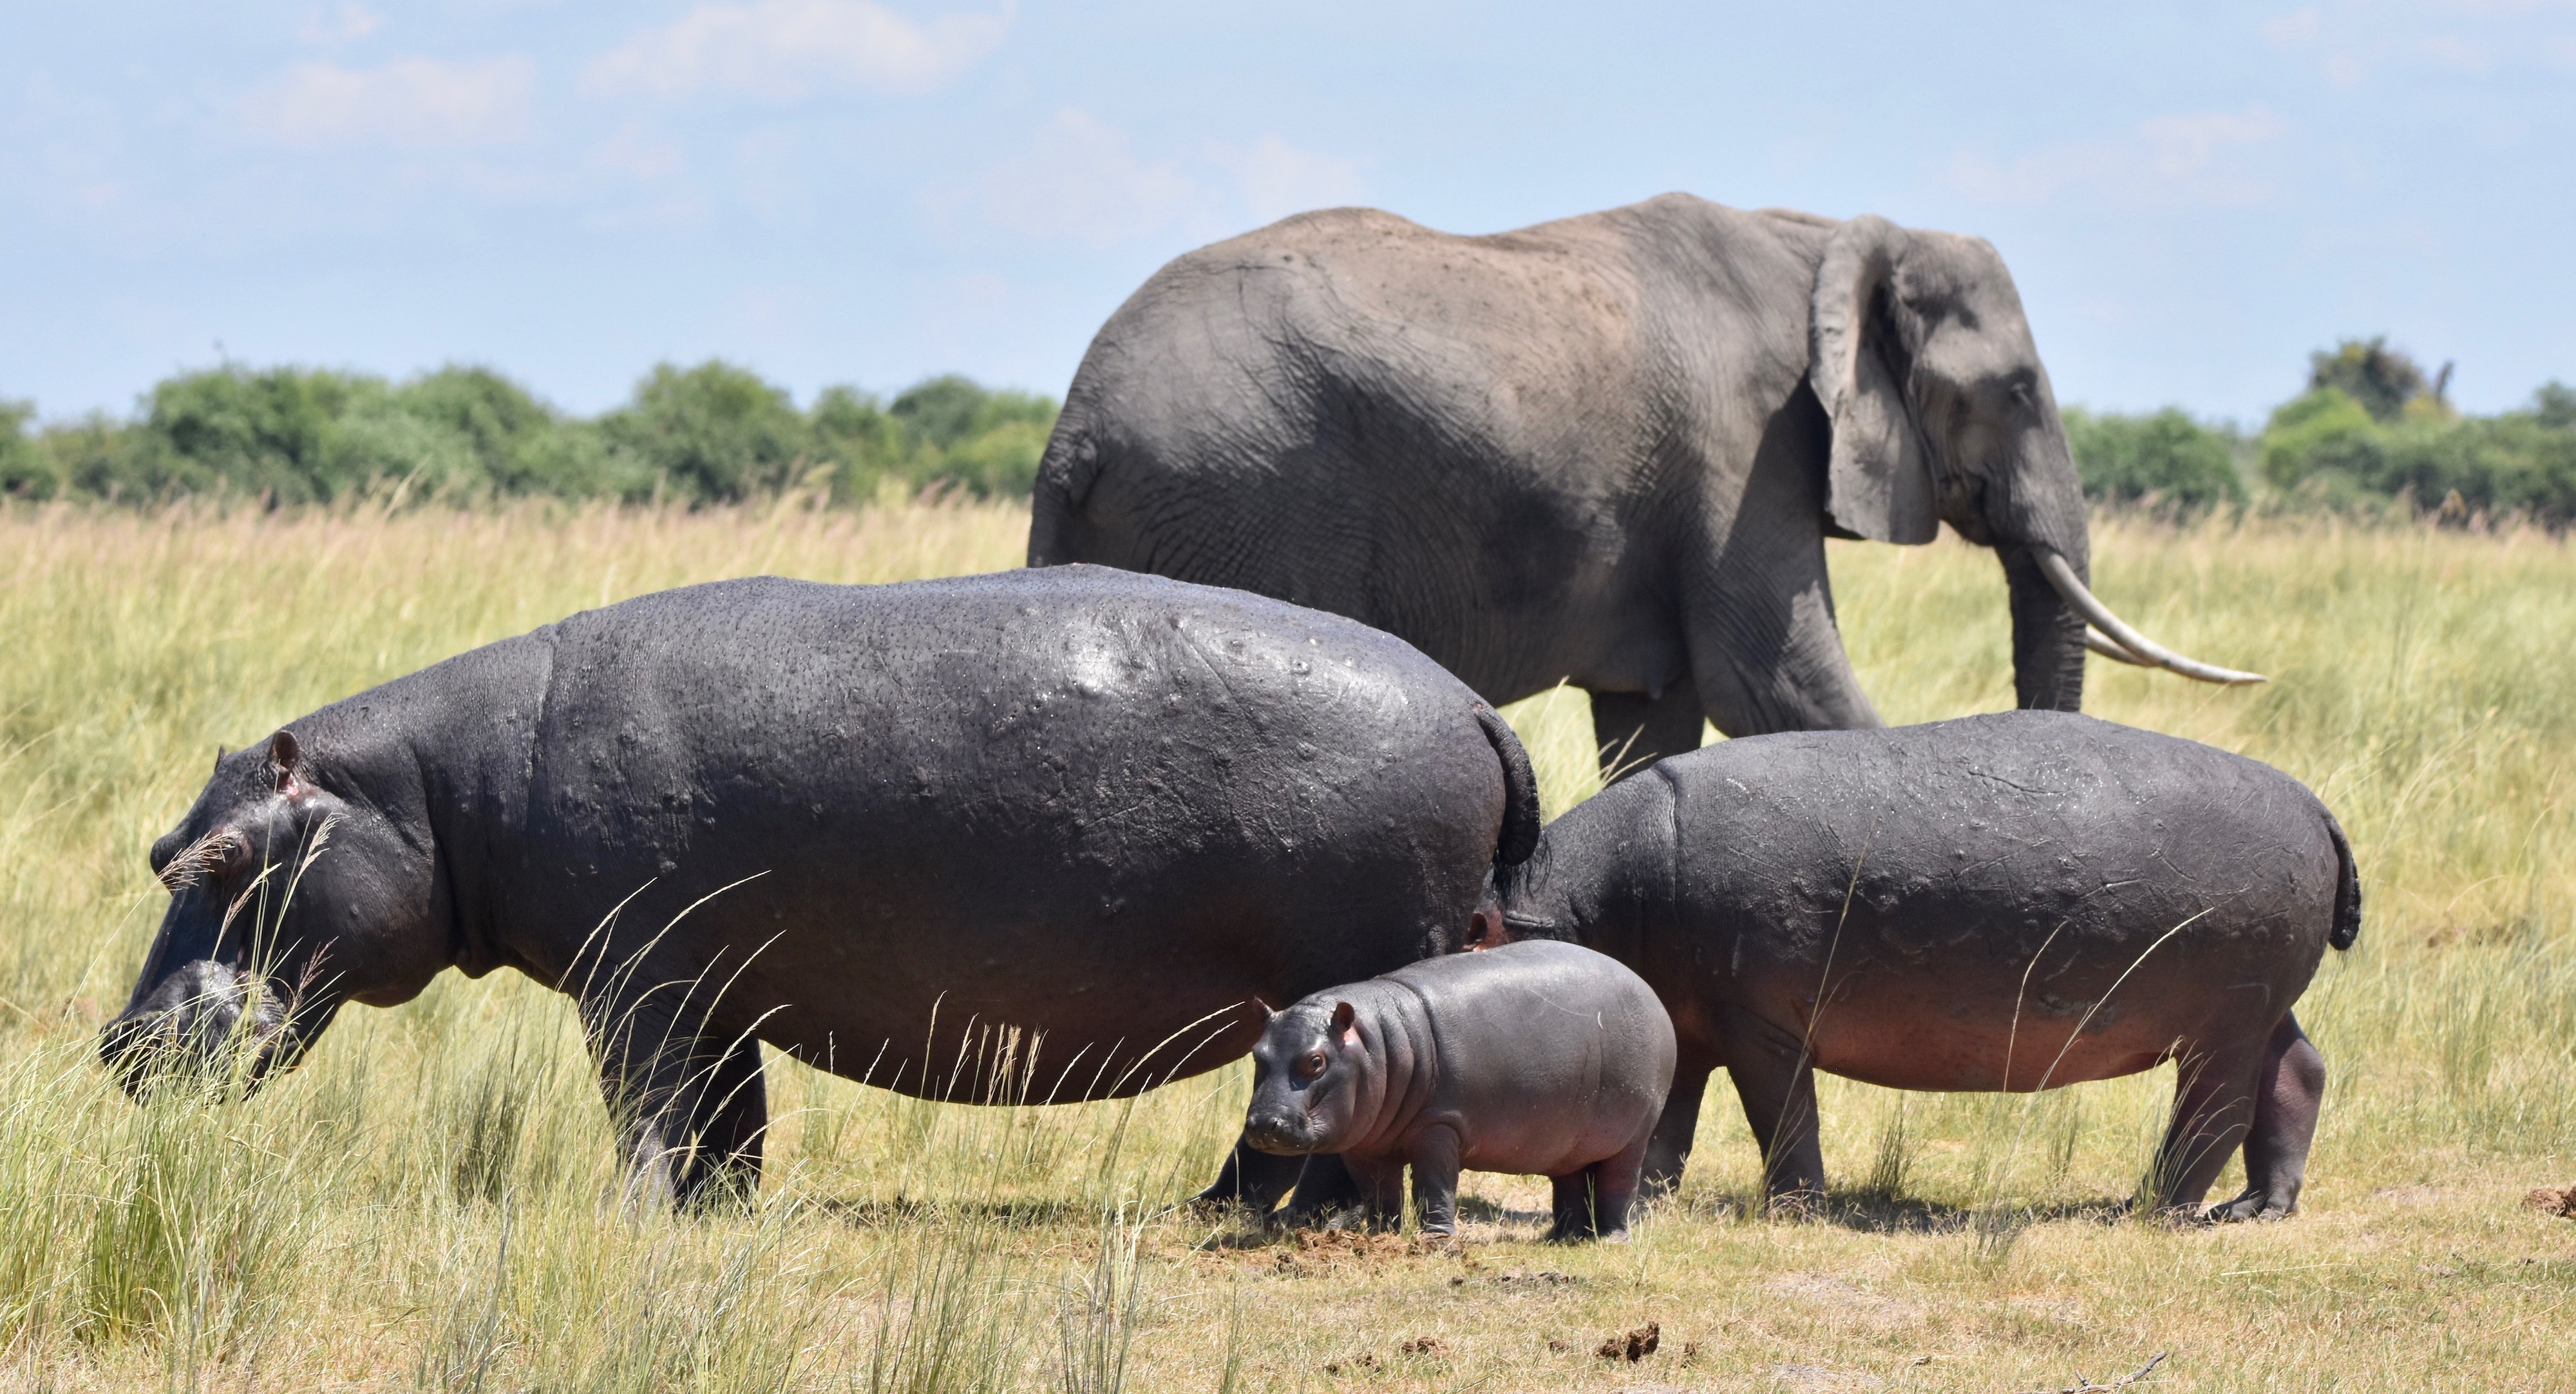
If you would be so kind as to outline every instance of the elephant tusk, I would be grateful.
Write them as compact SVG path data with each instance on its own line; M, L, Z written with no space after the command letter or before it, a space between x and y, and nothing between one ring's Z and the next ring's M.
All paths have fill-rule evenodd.
M2140 635L2092 594L2061 555L2043 547L2030 548L2043 574L2071 607L2105 635L2110 643L2126 651L2130 662L2161 668L2202 681L2231 685L2267 682L2265 675L2217 667L2173 652ZM2099 652L2106 652L2088 633L2087 647Z
M2150 667L2159 666L2137 656L2088 625L2084 638L2086 648L2092 652L2121 663L2137 666Z

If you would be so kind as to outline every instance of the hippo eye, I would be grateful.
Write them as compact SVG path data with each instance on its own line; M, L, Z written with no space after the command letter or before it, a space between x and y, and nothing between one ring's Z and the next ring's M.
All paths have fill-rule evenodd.
M1319 1077L1327 1067L1328 1061L1320 1051L1306 1055L1298 1063L1296 1071L1299 1078L1309 1080Z

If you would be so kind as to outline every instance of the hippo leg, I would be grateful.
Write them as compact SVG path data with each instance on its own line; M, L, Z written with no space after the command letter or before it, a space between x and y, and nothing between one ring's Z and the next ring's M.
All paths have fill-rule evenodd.
M1402 1154L1363 1157L1345 1153L1342 1158L1359 1192L1367 1227L1374 1232L1400 1228L1404 1204L1405 1158Z
M1278 1223L1291 1228L1313 1227L1327 1222L1334 1213L1363 1203L1362 1191L1345 1159L1340 1154L1312 1154L1302 1159L1302 1169L1294 1176L1295 1188L1285 1209L1279 1213Z
M1195 1203L1208 1204L1241 1203L1258 1215L1267 1215L1299 1180L1308 1158L1292 1155L1277 1155L1261 1152L1239 1138L1214 1183L1193 1198Z
M1791 1202L1822 1195L1824 1182L1811 1058L1802 1037L1732 1007L1724 1012L1720 1025L1724 1055L1754 1137L1763 1152L1766 1194L1775 1202Z
M602 1092L618 1128L620 1148L630 1170L626 1191L628 1204L689 1207L724 1198L746 1199L757 1194L767 1117L765 1087L756 1040L745 1035L721 1046L667 1024L657 1013L639 1011L618 1015L586 1005L583 1009L598 1066Z
M1709 1077L1716 1067L1714 1059L1685 1053L1678 1061L1666 1102L1642 1157L1642 1191L1648 1198L1658 1198L1678 1189L1693 1143Z
M2212 1220L2231 1221L2287 1218L2295 1212L2325 1084L2325 1068L2320 1054L2292 1016L2285 1016L2270 1037L2258 1077L2253 1123L2243 1146L2248 1186L2240 1196L2209 1213Z
M1554 1223L1547 1237L1550 1242L1575 1242L1596 1237L1614 1242L1627 1240L1629 1214L1641 1190L1641 1178L1653 1133L1637 1139L1621 1153L1578 1172L1552 1178Z
M1461 1141L1455 1129L1445 1124L1436 1124L1424 1130L1410 1148L1407 1159L1411 1169L1414 1202L1419 1213L1420 1232L1424 1237L1454 1238L1456 1229L1456 1195L1460 1170Z
M732 1044L709 1071L689 1132L697 1139L676 1192L683 1206L718 1202L747 1203L757 1199L763 1165L768 1122L764 1073L757 1041L746 1036Z
M2257 1079L2268 1052L2269 1040L2260 1039L2206 1051L2188 1049L2177 1053L2177 1097L2173 1118L2158 1154L2151 1188L2158 1210L2173 1211L2196 1208L2247 1135L2255 1116Z

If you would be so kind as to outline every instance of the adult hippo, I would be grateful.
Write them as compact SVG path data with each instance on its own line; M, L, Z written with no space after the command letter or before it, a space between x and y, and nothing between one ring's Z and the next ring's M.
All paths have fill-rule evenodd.
M2243 1150L2248 1187L2211 1218L2283 1217L2295 1209L2323 1094L2325 1064L2291 1012L2328 948L2349 949L2360 930L2360 887L2348 842L2332 814L2299 782L2271 766L2205 745L2064 713L2019 710L1892 730L1779 734L1738 740L1670 759L1580 805L1548 828L1535 857L1509 874L1504 923L1513 934L1576 940L1635 968L1668 1007L1680 1046L1673 1086L1644 1163L1650 1191L1675 1185L1688 1155L1709 1073L1729 1070L1777 1197L1823 1189L1813 1070L1898 1089L2031 1091L2130 1074L2176 1060L2178 1097L2148 1190L2161 1207L2198 1206L2232 1154Z
M1354 622L1235 591L1080 566L872 587L747 578L643 596L479 649L324 708L218 764L192 809L150 856L173 898L129 1002L101 1046L130 1089L229 1058L255 1079L294 1062L346 1002L396 1005L451 965L473 977L507 965L575 996L640 1194L682 1200L756 1183L767 1113L757 1043L915 1097L1117 1097L1236 1058L1261 1034L1253 999L1283 1002L1457 947L1485 903L1492 865L1526 858L1539 829L1530 765L1508 728L1462 684L1401 641ZM1224 1183L1266 1206L1299 1164L1241 1150ZM1022 1052L1006 1072L981 1053L1014 1038Z

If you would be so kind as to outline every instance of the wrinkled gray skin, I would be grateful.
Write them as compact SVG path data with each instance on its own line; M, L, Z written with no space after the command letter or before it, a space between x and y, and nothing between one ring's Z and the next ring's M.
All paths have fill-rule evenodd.
M2324 1082L2324 1065L2290 1012L2328 946L2348 948L2359 930L2360 892L2349 849L2333 817L2303 785L2267 765L2205 746L2067 713L2013 712L1892 730L1771 735L1675 757L1579 806L1551 825L1506 894L1506 933L1570 937L1635 967L1669 1008L1681 1044L1676 1083L1646 1164L1650 1189L1678 1183L1711 1070L1730 1070L1777 1196L1822 1190L1812 1069L1906 1090L2031 1090L2119 1076L2178 1060L2178 1103L2150 1191L2167 1207L2196 1206L2241 1144L2250 1185L2212 1218L2273 1218L2294 1212Z
M1456 1183L1461 1169L1550 1176L1554 1182L1554 1239L1624 1238L1648 1143L1676 1068L1674 1028L1652 991L1629 968L1574 944L1535 941L1419 962L1375 979L1317 993L1273 1016L1253 1053L1256 1075L1244 1136L1255 1149L1285 1155L1340 1152L1374 1227L1392 1227L1402 1214L1408 1165L1424 1234L1454 1236Z
M1407 639L1499 706L1567 681L1590 692L1606 770L1630 769L1699 746L1703 716L1728 735L1880 725L1851 670L1836 625L1823 541L1830 535L1928 543L1942 521L2001 557L2013 624L2018 705L2075 711L2081 703L2084 625L2039 572L2033 550L2051 550L2088 575L2087 514L2057 409L2011 277L1992 245L1976 238L1775 210L1748 213L1676 194L1486 238L1441 234L1378 210L1312 212L1185 255L1159 270L1099 331L1074 380L1035 484L1029 563L1093 562L1251 590L1354 617Z
M1478 912L1496 856L1525 857L1538 829L1534 785L1511 732L1459 682L1397 640L1345 620L1245 594L1091 568L864 587L751 578L645 596L474 651L303 717L258 749L229 754L151 863L177 889L132 996L101 1046L133 1090L193 1066L244 1027L256 1074L289 1065L344 1003L399 1004L451 965L472 976L509 966L576 996L641 1193L685 1201L755 1185L766 1118L757 1041L843 1075L924 1097L983 1101L1117 1096L1223 1064L1259 1037L1253 999L1284 1000L1457 947ZM998 1055L1013 1030L1027 1051L999 1083Z

